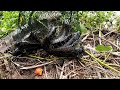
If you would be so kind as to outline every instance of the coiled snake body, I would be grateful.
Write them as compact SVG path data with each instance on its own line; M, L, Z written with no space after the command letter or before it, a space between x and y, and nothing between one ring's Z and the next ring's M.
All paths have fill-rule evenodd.
M46 51L51 54L59 56L66 56L75 57L83 52L83 48L81 46L77 47L80 40L80 32L75 32L77 33L72 32L71 27L68 22L64 22L61 27L59 27L56 25L56 21L55 18L51 19L47 19L43 18L45 19L40 20L40 22L38 21L36 20L32 20L31 25L27 24L22 27L20 28L22 29L17 29L13 32L7 36L5 38L1 39L0 45L0 52L4 53L5 52L8 50L10 50L12 55L16 55L15 56L26 53L31 52L34 50L40 49L44 49ZM43 24L44 22L44 25L40 23L41 21ZM47 29L46 27L47 25Z

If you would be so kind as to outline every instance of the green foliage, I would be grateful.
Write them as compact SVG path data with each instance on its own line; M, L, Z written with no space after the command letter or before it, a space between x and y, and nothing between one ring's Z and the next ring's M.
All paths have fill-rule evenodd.
M14 29L17 28L18 13L19 15L18 11L1 11L0 14L0 38L6 35Z
M110 21L110 18L114 15L112 11L74 11L72 17L72 22L71 23L74 30L75 31L80 31L82 35L83 34L87 33L88 30L93 30L91 31L98 30L104 27L105 23ZM64 12L64 16L62 17L63 21L65 19L69 19L70 17L70 16L69 12Z
M96 30L98 30L102 28L103 26L104 28L104 23L108 21L109 21L110 17L111 19L112 13L113 12L107 11L109 12L105 11L95 11L97 12L93 11L83 11L79 12L79 15L80 19L79 19L82 24L88 29L86 30L93 30L91 31Z
M71 13L70 11L61 11L62 13L61 21L63 22L65 19L69 19L71 18L71 23L72 27L75 32L78 31L82 32L80 33L83 34L88 33L86 32L91 30L92 30L92 31L101 29L102 28L103 28L105 23L110 22L112 16L114 16L114 15L113 11L71 11L73 12L71 17ZM0 11L0 37L5 36L3 35L7 35L5 34L9 32L9 31L14 29L18 27L17 26L18 21L17 23L19 12L17 11ZM20 24L23 25L28 22L29 16L31 11L25 11L23 16L20 17ZM120 29L119 21L120 23L120 18L115 19L117 20L117 24L115 24L115 28L116 26L119 31ZM40 16L35 14L33 16L34 18L38 18L35 16Z
M3 15L1 19L0 29L1 28L4 32L4 30L8 30L16 28L17 26L18 14L20 14L16 11L3 11Z
M115 18L116 22L116 24L114 24L115 29L119 31L120 31L120 15L119 17Z
M95 49L100 52L105 52L113 50L112 47L113 46L107 46L101 45L97 45Z

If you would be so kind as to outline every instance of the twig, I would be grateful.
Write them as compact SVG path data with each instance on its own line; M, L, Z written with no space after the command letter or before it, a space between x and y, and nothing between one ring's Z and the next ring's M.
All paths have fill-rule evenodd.
M51 62L47 62L43 64L30 66L26 67L19 68L22 69L27 69L25 70L30 69L31 69L39 67L44 66L53 62L55 61L49 61Z
M107 56L105 57L104 62L107 60L111 53L109 52Z
M63 74L65 65L63 65L62 70L60 74L60 78L58 79L62 79L63 78Z
M44 70L46 79L48 79L47 73L46 70L46 66L44 66Z
M5 58L4 60L5 66L7 71L10 71L9 65L7 60Z
M82 42L86 40L89 35L88 33L81 41Z
M116 32L115 31L116 30L111 31L106 34L100 37L102 38L112 33L112 32Z
M31 57L33 58L29 57L24 57L16 56L18 57L14 56L13 55L13 59L15 57L16 58L25 60L23 59L27 60L25 59L33 61L36 60L34 61L38 61L42 63L44 63L39 59L38 59Z
M23 79L22 75L21 75L15 66L14 63L12 65L15 70L20 77L20 79Z
M116 41L117 47L119 44L119 42L118 37Z
M120 71L119 71L114 68L103 62L99 59L95 57L91 54L89 52L85 51L85 52L93 58L94 58L95 62L96 61L103 66L104 66L120 74Z
M63 79L64 75L63 77L64 67L65 67L73 62L72 61L68 62L68 63L63 65L62 70L60 74L60 78L58 79Z
M11 62L17 66L17 67L21 67L23 66L19 66L21 65L11 60Z
M73 62L72 68L73 66L73 70L75 68L75 64L73 60L72 64ZM79 61L79 60L78 59L78 61Z
M81 62L79 61L81 60L78 60L79 64L83 67L85 67L85 65ZM82 57L81 59L83 60Z
M102 43L101 42L101 38L99 38L99 42L100 46ZM101 31L99 29L99 37L101 37Z
M110 41L109 41L103 38L101 38L103 40L109 43L116 47L118 50L120 50L120 47ZM100 38L100 37L99 37Z
M97 62L86 59L82 59L82 61L90 62L94 64L97 64Z
M66 78L72 73L75 73L76 76L76 72L74 72L78 69L75 69L71 71L66 75L63 77Z
M60 58L52 58L52 59L39 57L39 56L28 55L29 57L38 59L43 60L48 60L49 61L55 59L56 60Z
M120 56L120 52L111 52L113 55Z
M57 75L60 76L60 72L58 70L59 68L61 71L61 67L60 69L56 64L55 66L56 66Z
M97 75L99 79L101 79L101 75L100 72L99 72L96 70Z
M120 67L120 65L114 64L109 64L107 65L113 66Z

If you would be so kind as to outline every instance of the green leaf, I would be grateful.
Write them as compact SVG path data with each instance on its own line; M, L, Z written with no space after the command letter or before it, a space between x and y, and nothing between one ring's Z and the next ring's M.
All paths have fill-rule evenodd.
M112 46L107 46L101 45L97 45L95 49L100 52L104 52L111 51L113 49Z
M87 31L86 27L82 24L80 24L81 35L82 34L88 33L87 32Z

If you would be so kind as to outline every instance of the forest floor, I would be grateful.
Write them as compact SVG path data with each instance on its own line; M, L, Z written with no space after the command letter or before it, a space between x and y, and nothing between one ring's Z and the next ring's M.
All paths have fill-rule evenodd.
M82 38L81 40L85 50L92 54L93 56L97 58L98 59L93 58L89 55L86 54L82 56L83 57L79 60L72 58L66 57L68 58L59 58L48 54L44 51L43 50L39 50L34 54L24 57L10 57L6 55L8 54L0 54L0 79L120 79L120 33L114 30L102 30L97 32L89 33L81 37ZM101 53L97 51L96 52L95 46L99 45L100 44L107 45L111 45L113 49L112 51L108 52ZM34 73L36 67L41 67L43 70L43 74L40 76L39 76ZM101 31L103 35L101 37L100 34ZM32 56L36 56L37 57L32 57Z

